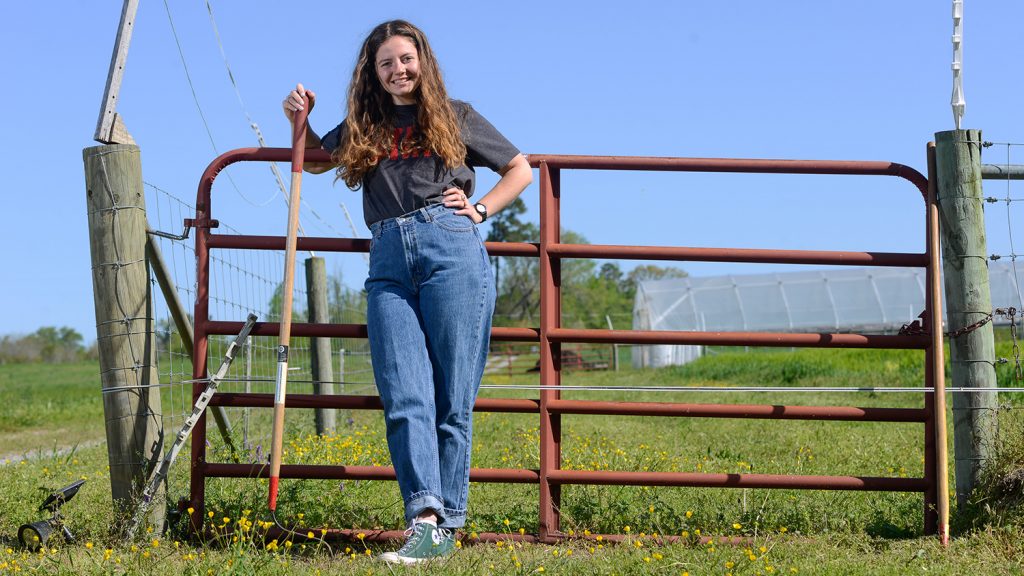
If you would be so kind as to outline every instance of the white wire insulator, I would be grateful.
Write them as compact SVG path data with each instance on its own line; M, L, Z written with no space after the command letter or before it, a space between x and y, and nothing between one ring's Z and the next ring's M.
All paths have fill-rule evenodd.
M956 129L959 130L961 126L961 120L964 115L966 106L962 83L962 27L963 5L962 0L953 0L952 12L954 29L952 38L953 50L953 60L952 64L953 78L953 87L951 103Z

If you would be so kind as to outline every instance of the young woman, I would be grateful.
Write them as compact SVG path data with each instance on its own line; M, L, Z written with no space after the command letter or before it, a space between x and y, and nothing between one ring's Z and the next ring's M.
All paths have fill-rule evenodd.
M408 540L400 550L382 555L384 561L412 564L454 551L454 530L465 524L468 494L473 407L485 365L496 289L477 225L513 201L533 179L526 157L467 103L448 99L437 61L424 34L409 22L395 20L378 25L364 41L349 85L346 120L321 138L308 128L306 146L331 150L334 165L306 165L307 170L317 173L336 168L337 178L353 189L362 188L364 215L372 234L369 275L365 285L368 297L367 324L376 384L383 403L389 449L404 503ZM486 166L502 176L494 187L474 202L475 178L473 166ZM282 102L289 120L312 93L300 84Z

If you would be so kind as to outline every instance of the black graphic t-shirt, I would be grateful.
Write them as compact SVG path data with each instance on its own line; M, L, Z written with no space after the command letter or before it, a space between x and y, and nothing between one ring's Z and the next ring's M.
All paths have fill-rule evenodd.
M462 166L452 170L446 168L442 159L427 150L414 150L403 154L401 144L404 139L411 137L416 129L417 105L397 105L394 145L389 154L383 157L377 166L364 177L362 189L364 217L367 225L385 219L402 215L428 205L443 202L443 191L451 187L459 187L470 197L474 191L475 177L474 166L483 166L497 172L519 154L519 150L467 103L453 100L452 106L461 126L461 136L467 148L467 155ZM344 121L321 138L324 150L332 151L339 146L344 126Z

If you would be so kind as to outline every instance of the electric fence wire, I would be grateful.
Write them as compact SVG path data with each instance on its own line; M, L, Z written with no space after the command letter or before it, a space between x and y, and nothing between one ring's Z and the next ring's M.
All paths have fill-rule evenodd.
M1015 280L1014 285L1016 289L1018 302L1019 306L1018 310L1024 310L1024 298L1022 298L1021 292L1019 284L1016 280L1018 278L1016 264L1016 252L1013 240L1011 212L1010 208L1011 204L1011 180L1009 176L1009 170L1007 170L1006 187L1006 208L1007 216L1008 236L1011 254L1014 254L1011 258L1011 266L1013 270L1013 276ZM1009 167L1011 163L1011 150L1012 144L1006 143L1006 163Z
M513 384L485 384L480 385L480 389L507 390L563 391L624 392L672 392L681 393L700 392L704 393L727 392L833 392L900 393L927 393L934 392L934 387L895 386L891 387L855 386L655 386L573 385ZM946 393L974 393L986 391L1001 392L1024 392L1024 387L985 387L946 387ZM367 387L375 385L371 382L336 381L332 382L320 380L323 384L359 385ZM225 378L220 382L273 382L273 379L265 378L237 379ZM312 384L318 381L293 379L289 378L289 382ZM208 379L188 379L187 383L209 383Z
M206 5L214 35L230 82L233 88L240 107L247 120L249 126L253 131L260 147L267 147L260 127L252 118L244 102L234 74L229 63L216 21L210 1L206 0ZM319 215L304 199L300 199L300 210L305 209L318 221L326 227L328 231L339 237L343 236L331 223ZM276 162L270 162L270 168L275 177L277 185L286 205L289 201L289 196L282 176Z
M198 98L191 76L179 37L176 31L172 16L167 0L163 1L173 37L176 44L177 48L187 81L193 97L195 105L207 134L212 147L218 157L220 153L217 146L210 127ZM232 177L230 171L224 171L236 192L244 201L255 207L264 207L276 197L278 193L276 190L267 200L261 202L256 202L248 198L239 188Z

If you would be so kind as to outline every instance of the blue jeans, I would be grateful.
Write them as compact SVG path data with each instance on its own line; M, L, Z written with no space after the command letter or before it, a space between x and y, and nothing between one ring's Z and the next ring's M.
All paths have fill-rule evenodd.
M469 216L455 215L453 209L437 204L371 225L370 270L366 285L368 301L367 324L375 380L383 405L389 449L404 503L406 523L430 508L436 512L442 528L459 528L465 524L468 495L473 409L486 360L496 293L487 255L479 232Z

